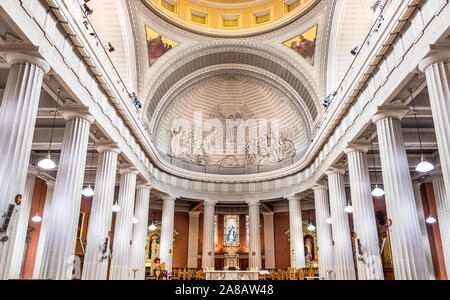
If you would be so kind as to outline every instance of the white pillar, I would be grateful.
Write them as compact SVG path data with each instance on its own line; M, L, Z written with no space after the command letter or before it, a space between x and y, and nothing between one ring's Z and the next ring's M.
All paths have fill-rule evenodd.
M136 200L135 215L137 222L133 227L133 241L131 253L132 265L132 279L139 280L145 280L146 264L146 247L148 228L148 223L150 199L150 191L152 187L149 185L140 185L137 190Z
M429 278L425 252L422 246L422 240L419 222L410 173L403 135L401 130L400 119L409 110L401 110L405 107L392 106L387 107L381 107L379 112L374 116L373 121L377 127L382 169L383 178L386 195L387 214L392 223L390 228L391 244L395 276L396 280L425 280Z
M163 207L161 227L160 252L160 257L161 263L164 263L167 271L170 272L172 271L173 244L174 221L175 203L176 197L168 196L170 197L163 197Z
M353 255L352 243L349 222L349 217L345 210L347 203L343 174L344 175L346 170L340 169L332 169L327 172L329 189L332 224L332 230L334 245L334 271L337 280L355 280L356 278Z
M8 209L9 204L14 204L14 200L17 195L23 195L30 156L36 118L41 90L43 75L49 71L50 67L44 60L35 57L22 54L9 54L6 58L11 67L9 73L0 109L0 183L0 211L2 215ZM2 258L5 245L0 242L0 258ZM9 236L10 232L15 229L10 225L5 235ZM10 224L14 224L12 219Z
M4 245L3 255L1 259L0 268L1 279L5 280L12 279L17 279L21 278L21 272L23 259L25 250L26 238L28 230L28 226L33 195L36 177L39 173L34 168L30 167L27 174L24 192L20 206L16 206L13 218L12 217L13 222L9 224L12 228L9 235L9 240Z
M125 168L120 170L121 177L120 180L120 187L118 199L118 203L121 209L116 216L115 229L110 271L110 280L127 280L131 279L131 263L130 254L132 238L132 232L136 190L136 182L138 171L134 168Z
M315 185L313 188L315 201L316 223L317 239L319 251L318 255L319 261L319 277L327 279L333 278L334 262L333 245L331 225L327 222L330 218L329 196L327 187L322 185Z
M367 153L369 148L369 144L351 144L345 151L348 158L348 163L351 193L352 203L354 210L353 215L354 229L356 234L356 238L360 243L362 252L361 256L357 244L357 254L358 258L357 263L359 280L384 280L384 275L380 252L378 235L372 191L367 159Z
M306 265L305 260L304 246L303 231L303 225L301 205L301 198L293 196L287 198L289 202L289 209L290 231L291 255L291 267L297 270L305 268Z
M195 268L195 270L198 266L198 247L199 241L198 237L199 231L199 220L200 212L196 211L192 211L190 212L189 213L189 229L188 252L188 260L187 267L190 268Z
M38 246L36 254L35 263L33 273L33 279L38 279L42 277L43 270L47 264L44 258L49 256L45 255L46 252L45 247L47 234L51 213L51 209L53 198L55 186L55 181L47 181L46 183L47 187L47 191L42 219L39 236Z
M426 74L429 97L431 105L435 130L437 139L443 177L446 192L447 206L447 210L450 210L450 125L450 51L437 52L424 59L419 66L419 69Z
M430 245L427 228L426 218L424 214L423 204L420 190L421 184L420 182L414 182L413 185L414 194L416 203L418 216L421 230L422 242L423 247L425 252L427 263L429 276L431 280L435 280L435 274Z
M45 259L46 263L45 268L42 273L42 278L57 280L71 280L74 268L79 271L80 266L78 261L74 255L76 244L77 227L78 223L81 203L81 194L84 177L90 126L94 120L83 108L76 107L62 111L66 121L66 125L55 188L50 213L45 248Z
M95 186L95 193L93 199L89 225L89 232L87 240L85 259L84 257L82 280L106 280L107 276L109 257L108 258L110 244L108 241L105 253L105 242L108 240L111 229L112 215L112 207L114 203L114 196L116 180L117 166L118 156L121 152L116 145L102 142L97 149L99 154L97 166Z
M443 173L439 167L434 173L432 177L432 181L437 209L439 226L442 244L442 246L447 274L450 274L450 212L447 208L447 200L445 190Z
M260 226L260 202L248 202L249 208L249 269L255 269L260 270L262 262L261 261L261 249Z
M215 249L214 244L214 221L216 201L205 200L204 205L204 213L203 238L202 261L202 266L203 270L215 268L215 257L214 253Z
M276 268L275 259L275 255L274 232L274 213L272 212L265 212L267 213L263 213L264 219L264 242L265 248L264 246L265 252L265 269L274 269Z

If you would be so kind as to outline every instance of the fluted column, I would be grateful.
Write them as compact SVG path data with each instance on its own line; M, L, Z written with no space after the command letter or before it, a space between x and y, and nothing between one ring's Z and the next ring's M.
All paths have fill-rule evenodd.
M327 187L322 185L315 185L313 188L315 201L316 223L317 240L319 249L318 253L319 263L319 277L324 278L327 280L330 279L330 273L332 280L333 276L334 264L333 244L331 226L327 221L330 217L329 196Z
M161 227L160 252L160 257L161 263L164 263L167 271L170 272L172 271L173 244L174 221L175 203L176 197L163 197L163 207Z
M348 158L348 164L352 203L354 209L353 216L354 227L357 238L360 242L362 254L358 253L357 268L358 266L358 280L384 280L384 275L379 246L379 242L371 184L367 160L367 153L369 148L369 144L351 144L345 151Z
M349 223L349 218L345 210L347 203L343 174L344 175L346 170L340 169L332 169L327 172L330 198L331 217L333 221L332 226L332 232L334 244L334 271L337 280L355 280L356 278L354 264L352 244Z
M42 271L45 267L46 263L44 259L46 257L45 252L45 247L48 228L49 221L51 213L50 214L51 209L54 192L55 186L55 181L51 180L46 182L47 190L44 208L42 220L40 228L39 238L34 267L33 274L33 279L37 279L41 278Z
M66 124L65 131L53 199L51 206L45 247L46 263L45 268L42 273L42 278L57 280L71 280L74 267L79 268L76 264L74 255L76 244L77 224L78 224L81 202L81 194L84 177L90 126L94 120L85 109L78 107L63 110L63 115L66 120Z
M22 54L10 54L5 57L11 66L9 72L7 81L0 110L0 183L0 212L5 212L10 204L14 204L14 200L17 195L23 195L24 191L36 119L43 77L50 69L49 65L43 60L35 57ZM0 242L0 258L2 258L4 249L6 245ZM14 230L14 226L9 226L5 235L9 236L11 231ZM10 224L14 224L12 219Z
M429 279L427 264L424 250L422 246L422 241L417 209L414 197L408 161L406 153L404 139L401 129L400 120L407 110L402 110L403 107L391 107L382 107L373 120L377 127L383 177L388 218L392 221L392 225L390 228L391 244L395 276L396 280L422 280Z
M4 250L0 265L0 269L1 279L5 280L10 279L19 279L21 276L21 269L24 255L27 232L34 189L36 177L38 174L37 170L32 167L30 167L27 174L24 192L20 206L17 206L12 219L13 221L9 224L12 228L9 235L9 240L4 245Z
M301 206L301 198L293 196L287 198L289 202L289 209L290 231L291 255L291 267L297 269L302 269L306 267L305 260L304 246L303 231L303 224Z
M275 254L274 231L274 213L272 212L265 212L267 213L263 213L264 219L264 235L265 263L265 268L268 269L274 269L276 268L275 261Z
M446 192L447 206L447 210L450 210L450 125L450 51L444 51L442 52L437 52L424 59L419 66L420 70L426 74L428 92L431 105L434 124L437 139L443 177Z
M216 202L208 200L204 202L204 215L203 238L202 261L202 267L204 270L213 268L215 267L214 242L214 224L215 208Z
M130 254L132 238L132 231L135 202L136 188L136 182L138 171L134 168L125 168L120 170L121 177L120 180L120 187L118 199L118 203L121 209L116 216L114 239L111 262L110 276L110 280L126 280L131 279L131 265Z
M89 225L89 232L87 241L85 259L84 257L82 280L107 280L108 260L107 253L104 253L105 242L108 238L108 234L111 230L112 214L112 207L114 203L114 196L116 179L118 155L122 152L113 144L102 142L97 149L99 153L96 176L95 187L95 193L93 199ZM107 247L110 248L110 243L107 243Z
M439 226L445 263L447 275L450 274L450 212L447 208L447 200L445 190L445 186L443 174L440 168L433 173L432 180L436 203L437 209Z
M260 270L262 265L261 256L261 249L260 226L260 202L248 202L249 208L249 264L249 268L254 269Z
M415 198L420 227L421 228L422 244L425 252L427 263L429 276L431 280L435 280L435 274L430 245L427 228L426 218L424 214L424 209L420 190L421 184L420 182L414 182L413 185L414 196Z
M131 252L132 266L132 279L139 280L145 280L146 258L146 245L148 229L148 222L150 199L150 191L152 187L146 184L138 186L137 191L136 197L135 218L137 219L137 223L133 227L133 243Z
M188 249L188 260L187 267L190 268L195 268L195 270L198 266L198 245L199 241L198 237L199 231L199 220L200 212L196 211L192 211L190 212L189 213L189 226Z

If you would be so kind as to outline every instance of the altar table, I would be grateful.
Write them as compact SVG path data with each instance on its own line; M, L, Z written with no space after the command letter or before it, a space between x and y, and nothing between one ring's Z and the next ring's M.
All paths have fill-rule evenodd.
M259 280L259 271L206 271L206 280Z

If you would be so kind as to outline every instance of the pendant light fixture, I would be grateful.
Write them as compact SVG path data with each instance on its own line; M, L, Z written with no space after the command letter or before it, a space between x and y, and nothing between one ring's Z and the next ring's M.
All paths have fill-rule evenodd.
M416 127L418 137L420 146L421 154L421 162L417 165L416 170L417 172L422 173L427 173L433 170L434 170L435 166L430 162L425 159L421 137L418 125L417 113L415 105L415 100L413 94L413 89L409 89L409 90L411 97L411 102L413 106L413 109Z
M345 209L344 208L345 212L346 212L350 214L353 213L354 210L352 205L350 201L349 201Z
M371 142L371 149L372 153L373 165L375 169L375 179L376 185L372 192L372 196L377 197L381 197L385 195L385 191L381 188L378 186L377 171L376 167L375 154L373 145L373 141L370 136L371 135L371 131L369 131L369 138Z
M91 197L94 196L95 193L91 186L90 181L91 183L91 173L90 171L88 181L89 183L87 188L83 189L82 194L83 195L87 197ZM93 152L91 159L91 166L93 166L94 159L94 155L95 151ZM95 138L96 130L94 130L94 136L93 149L95 150Z
M119 205L117 201L115 201L113 207L112 206L112 211L116 213L121 211L121 207Z
M151 231L155 231L157 228L155 222L155 211L153 211L152 214L152 220L151 224L148 229Z
M51 159L51 149L53 140L55 125L57 115L58 111L58 108L60 97L62 90L63 89L59 88L57 90L57 101L56 103L54 115L52 127L50 140L48 152L47 156L45 158L38 162L38 166L43 169L47 170L51 170L57 167L56 166L55 162Z

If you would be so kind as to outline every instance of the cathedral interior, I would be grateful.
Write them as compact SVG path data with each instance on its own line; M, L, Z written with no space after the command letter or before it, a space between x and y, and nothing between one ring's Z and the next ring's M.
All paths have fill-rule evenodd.
M0 0L0 280L405 280L448 280L450 269L450 3L445 0Z

